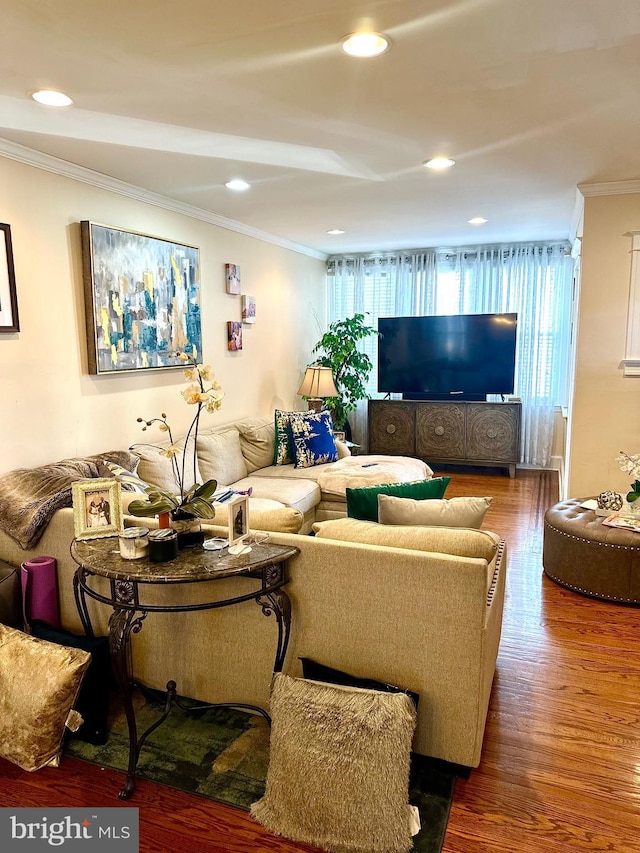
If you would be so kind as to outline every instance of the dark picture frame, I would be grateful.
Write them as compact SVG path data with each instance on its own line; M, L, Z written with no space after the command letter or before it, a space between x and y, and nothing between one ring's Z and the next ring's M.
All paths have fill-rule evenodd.
M20 332L15 274L10 224L0 222L0 333L13 333ZM4 243L4 252L1 248Z
M97 375L185 367L175 353L185 352L197 359L202 356L200 251L198 247L117 227L86 221L80 221L89 373Z

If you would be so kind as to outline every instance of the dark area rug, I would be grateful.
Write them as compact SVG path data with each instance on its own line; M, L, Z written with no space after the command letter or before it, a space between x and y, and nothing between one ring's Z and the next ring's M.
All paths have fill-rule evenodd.
M139 777L247 810L264 793L269 753L269 727L261 716L229 708L185 711L175 706L166 721L149 736L141 751L137 772ZM455 782L455 771L442 762L432 761L421 756L413 756L410 789L410 802L419 808L422 828L414 840L414 850L418 853L441 853ZM70 738L65 747L65 754L102 766L125 771L128 760L128 733L124 715L114 700L109 726L109 737L106 744L98 746ZM150 696L144 697L137 691L134 698L139 733L145 731L160 715L163 705Z

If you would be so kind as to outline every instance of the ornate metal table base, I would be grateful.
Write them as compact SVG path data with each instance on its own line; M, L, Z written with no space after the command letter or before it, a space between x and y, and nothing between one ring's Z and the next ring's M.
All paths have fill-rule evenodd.
M119 793L120 799L129 799L135 788L136 770L141 750L146 740L167 718L174 703L188 711L177 695L175 680L167 683L164 710L156 721L139 736L132 697L134 683L129 650L131 635L139 633L148 614L152 612L178 612L214 609L254 599L266 617L274 615L277 621L278 635L273 672L282 671L289 639L291 616L290 600L283 587L286 583L285 560L296 553L298 549L267 545L256 546L250 554L237 557L212 557L205 551L192 551L183 563L153 564L145 560L133 563L122 559L110 540L73 541L71 552L79 567L74 577L74 592L77 607L86 635L94 636L87 604L87 596L113 608L109 621L110 655L127 722L129 738L129 758L125 785ZM171 605L146 604L140 601L139 585L150 584L207 581L237 576L258 579L261 586L247 593L229 598L193 604ZM270 717L264 709L244 703L204 703L192 706L191 710L219 707L241 708L262 714L269 723ZM110 595L104 595L91 587L91 577L109 577Z

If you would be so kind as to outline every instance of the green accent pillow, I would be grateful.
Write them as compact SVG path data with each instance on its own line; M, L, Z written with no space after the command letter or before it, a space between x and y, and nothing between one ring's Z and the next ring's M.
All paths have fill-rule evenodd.
M411 498L416 500L441 499L450 481L450 476L403 483L387 484L364 488L346 488L347 513L348 517L370 521L378 522L378 503L377 498L379 494L391 495L397 497Z
M275 432L274 458L273 465L281 465L292 464L294 461L294 453L292 439L289 426L291 416L301 414L298 412L287 412L276 409L274 418Z

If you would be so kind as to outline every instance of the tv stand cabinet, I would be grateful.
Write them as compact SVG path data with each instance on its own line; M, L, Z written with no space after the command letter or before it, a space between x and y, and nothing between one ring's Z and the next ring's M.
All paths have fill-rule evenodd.
M480 466L508 467L510 477L515 477L516 465L520 459L521 402L502 403L457 401L370 400L368 404L368 452L374 454L406 455L424 459L428 463L450 463Z

